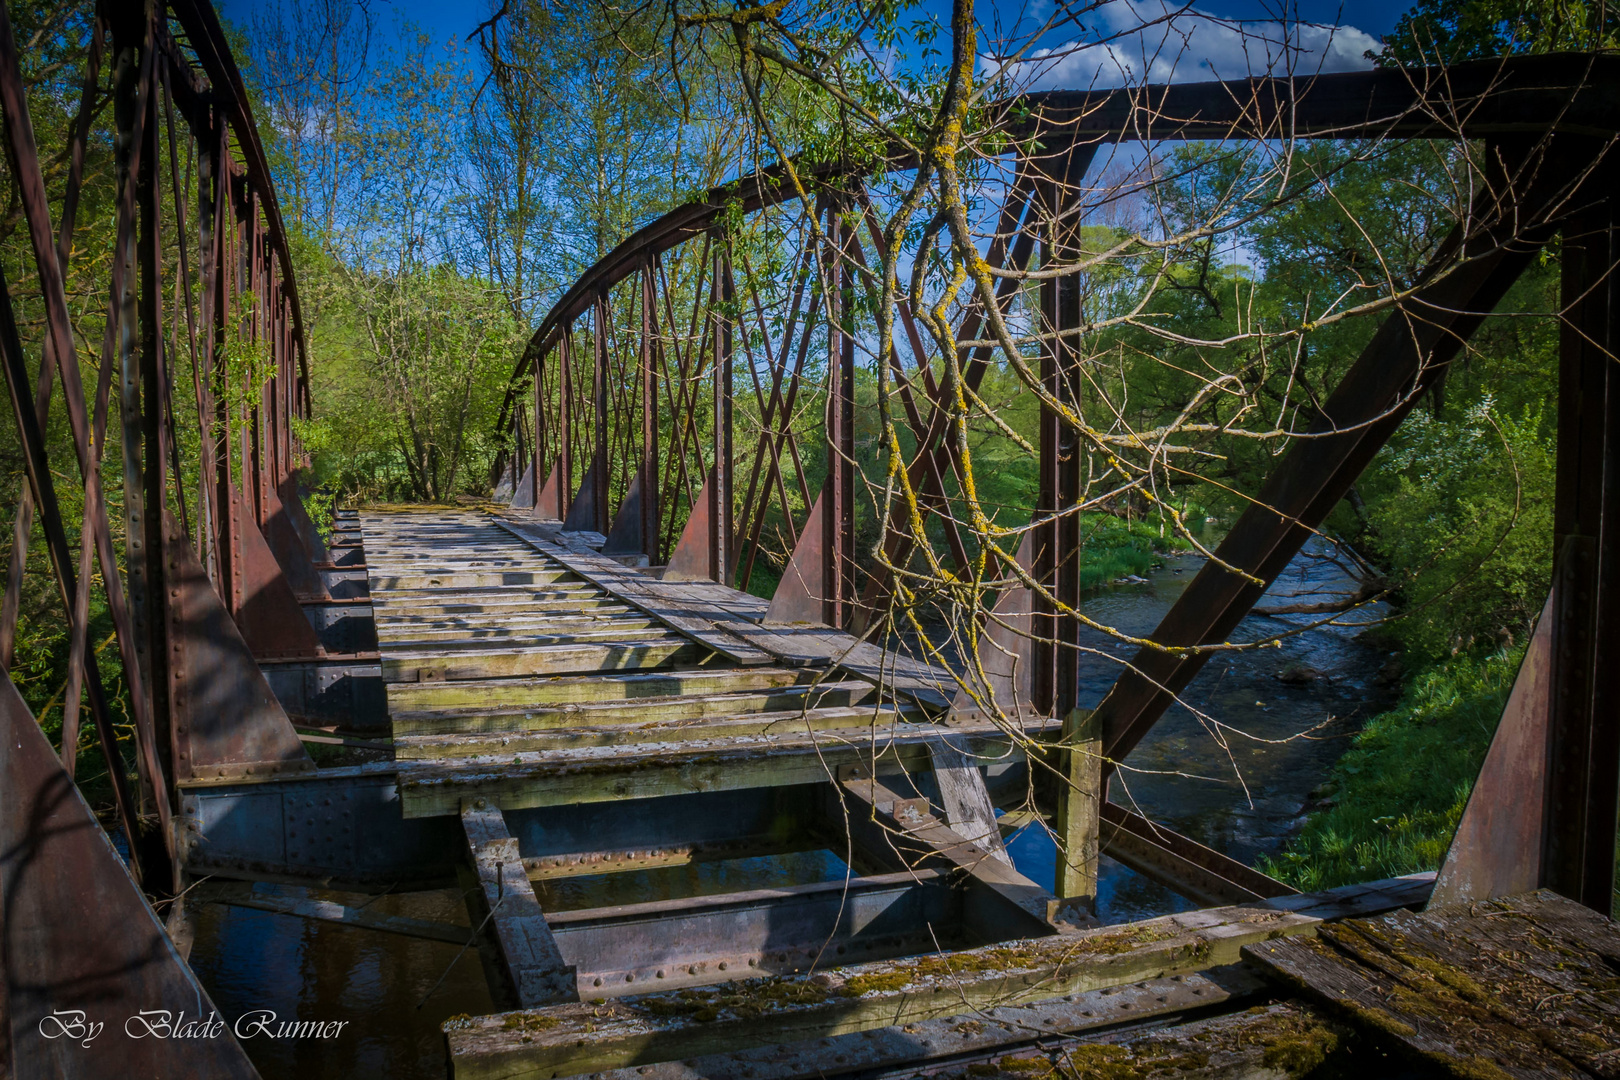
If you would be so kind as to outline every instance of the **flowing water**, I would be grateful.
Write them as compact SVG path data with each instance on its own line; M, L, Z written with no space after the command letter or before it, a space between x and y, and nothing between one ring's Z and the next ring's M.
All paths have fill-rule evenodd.
M1279 850L1298 823L1302 807L1362 722L1390 702L1378 673L1387 658L1357 638L1375 610L1288 636L1278 648L1219 654L1129 757L1113 786L1112 798L1169 827L1246 862ZM249 1039L243 1044L266 1080L368 1077L443 1077L446 1071L440 1024L451 1015L492 1011L476 950L239 908L205 905L197 912L192 964L227 1021L256 1009L274 1011L281 1020L349 1021L337 1039ZM831 853L810 852L547 883L540 891L542 905L557 910L842 878L847 868ZM1132 635L1149 633L1195 575L1201 560L1179 556L1140 584L1114 586L1087 601L1090 617ZM1104 856L1099 880L1099 913L1105 922L1125 921L1195 906ZM1319 552L1309 552L1291 565L1262 604L1316 603L1355 590L1350 576ZM466 910L453 891L372 898L325 892L319 896L388 913L466 925ZM1100 634L1089 634L1081 674L1081 705L1096 705L1133 649ZM1056 853L1048 835L1030 826L1013 837L1008 848L1022 872L1051 887ZM1323 616L1286 615L1245 619L1232 640L1257 640L1310 626Z

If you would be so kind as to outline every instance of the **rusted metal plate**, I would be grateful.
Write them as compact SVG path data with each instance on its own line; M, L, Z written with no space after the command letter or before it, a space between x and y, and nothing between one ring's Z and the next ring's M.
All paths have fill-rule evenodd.
M515 487L509 504L512 509L531 509L536 505L535 472L533 461L531 459Z
M331 599L324 580L279 491L266 484L264 490L268 515L263 528L263 536L295 597L301 601L314 601Z
M143 1014L154 1023L219 1020L215 1006L177 951L8 678L0 674L0 968L5 994L0 1010L9 1024L9 1057L0 1057L0 1071L22 1078L193 1077L253 1078L258 1075L224 1024L214 1038L131 1038L127 1022L140 1034Z
M304 504L297 477L290 474L282 481L279 491L281 502L297 532L312 562L319 566L328 565L333 561L329 549L309 516Z
M781 578L763 622L767 624L826 623L828 600L835 590L836 584L828 580L829 561L826 557L826 514L827 490L825 486L814 505L787 567Z
M183 531L166 511L165 548L168 570L171 657L168 669L176 779L313 770L313 764L236 625L215 592ZM313 630L296 607L297 620L313 637ZM243 531L254 532L249 522Z
M670 558L663 575L664 581L703 580L720 580L719 555L715 543L714 489L716 484L716 473L712 469L698 495L678 542Z
M600 514L597 507L598 491L597 475L600 467L605 468L605 462L599 458L593 462L583 478L579 491L574 498L565 517L563 527L563 531L597 531Z
M234 616L242 636L257 658L311 658L321 655L320 639L303 614L298 598L261 531L244 505L240 528L241 604ZM239 492L233 488L232 495L241 506Z
M1502 716L1440 872L1429 905L1448 905L1531 891L1540 884L1543 855L1551 685L1553 599L1550 595L1526 652Z
M533 512L536 517L549 520L562 520L564 516L564 500L566 496L561 458L553 466L538 494Z
M632 477L629 487L611 526L602 550L603 554L619 555L642 553L651 557L651 553L643 550L646 531L643 520L643 497L642 478L645 470L638 466Z

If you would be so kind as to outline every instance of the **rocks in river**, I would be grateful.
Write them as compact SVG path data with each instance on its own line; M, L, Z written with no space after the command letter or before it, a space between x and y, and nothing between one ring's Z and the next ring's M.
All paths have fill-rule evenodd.
M1304 685L1312 683L1321 677L1321 673L1314 668L1304 664L1291 664L1281 670L1274 676L1278 681L1288 685Z
M1150 584L1149 579L1135 575L1127 575L1123 577L1115 579L1115 584L1130 585L1141 585Z
M1405 672L1404 665L1398 653L1391 653L1389 657L1379 670L1375 676L1375 681L1382 685L1392 685L1400 682Z

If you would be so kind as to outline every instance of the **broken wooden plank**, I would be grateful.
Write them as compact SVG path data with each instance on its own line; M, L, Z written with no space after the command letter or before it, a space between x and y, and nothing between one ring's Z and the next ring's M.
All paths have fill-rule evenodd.
M967 841L985 847L992 856L1011 866L1013 862L1005 849L996 820L994 808L976 761L943 737L929 745L934 776L947 824Z
M897 870L941 868L954 872L969 889L963 906L963 924L982 941L1039 937L1056 931L1048 916L1054 898L1051 893L1015 870L1009 862L996 859L987 845L964 837L929 812L926 800L903 798L871 777L870 768L858 766L841 770L837 801L829 808L824 827L832 836L845 835L871 862Z
M1537 893L1325 926L1311 941L1270 942L1244 949L1244 955L1355 1023L1398 1041L1425 1061L1457 1077L1571 1078L1615 1075L1620 1037L1620 927L1582 906L1543 889Z
M950 953L828 969L814 975L750 980L709 991L695 990L459 1020L445 1025L453 1071L458 1078L564 1076L649 1064L921 1022L1204 971L1237 962L1242 945L1313 931L1321 924L1314 911L1375 913L1424 902L1432 885L1432 874L1304 897L1167 916L1126 925ZM1294 902L1297 910L1279 910L1277 903Z
M576 969L565 963L524 870L517 840L509 834L499 808L473 803L462 810L461 819L467 842L473 888L469 890L469 907L475 930L495 947L482 951L492 968L491 996L517 1001L520 1008L578 1000Z

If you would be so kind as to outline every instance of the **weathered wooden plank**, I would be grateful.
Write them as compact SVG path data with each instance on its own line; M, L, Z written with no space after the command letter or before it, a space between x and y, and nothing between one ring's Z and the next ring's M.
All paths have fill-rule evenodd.
M660 609L745 642L749 646L783 662L823 666L834 664L859 676L909 694L930 708L945 709L956 689L953 676L840 631L818 626L761 627L760 623L769 603L711 581L660 582L621 568L607 569L612 560L553 543L535 526L500 517L501 524L560 561L610 590L624 588L623 598L656 615ZM725 648L715 650L730 655Z
M426 570L395 573L377 573L368 575L372 593L381 591L518 587L552 584L566 580L569 576L566 571L537 568L531 569L492 571L454 571L437 572Z
M838 731L850 738L863 731L868 738L886 733L897 724L927 721L919 706L902 709L857 706L817 708L650 721L646 717L657 713L644 707L639 722L631 721L601 726L574 726L532 731L477 735L462 734L395 737L396 757L402 760L428 760L563 750L591 746L631 746L644 743L677 744L683 741L721 739L770 734ZM593 721L595 717L585 716L578 719Z
M872 862L897 870L930 867L950 869L966 883L969 893L964 902L963 923L980 941L1038 937L1057 931L1048 917L1055 899L1050 892L1014 869L1009 861L997 860L986 845L966 838L930 813L925 800L903 798L873 779L865 765L842 770L836 801L827 814L825 829L833 836L845 835Z
M467 842L475 888L469 891L469 906L475 929L493 939L497 980L492 980L491 990L529 1007L557 1002L578 1001L576 969L565 962L525 873L517 842L508 832L499 809L473 803L462 810L461 819Z
M1100 838L1100 809L1103 799L1101 730L1092 710L1075 709L1065 720L1058 759L1061 788L1058 798L1058 848L1055 892L1064 900L1080 900L1095 908Z
M620 747L596 747L453 762L398 762L401 803L406 817L438 816L456 812L462 799L478 797L507 809L658 796L672 794L826 782L839 766L874 763L880 771L916 771L929 765L927 741L943 732L935 725L918 725L876 740L870 734L844 741L835 735L771 735ZM1007 736L989 724L974 732L951 731L951 735L982 755L1008 751Z
M777 668L731 669L719 668L645 672L605 672L598 674L458 683L406 682L388 685L389 711L408 714L416 710L516 706L545 707L587 702L615 702L661 699L687 695L769 690L812 682L823 673Z
M312 897L302 890L264 883L205 881L193 887L187 896L196 902L211 903L271 912L363 929L466 946L472 936L472 928L443 922L386 914L369 907L351 907L332 901Z
M527 524L498 517L498 522L514 536L624 602L636 607L681 632L688 634L717 652L742 665L762 665L774 662L774 656L728 633L677 588L640 574L605 556L551 543Z
M1620 928L1546 890L1517 897L1335 924L1309 942L1272 942L1245 950L1245 955L1352 1020L1395 1039L1423 1058L1457 1076L1485 1076L1581 1078L1614 1074L1620 1038L1620 975L1610 957L1620 954Z
M622 998L597 1006L585 1004L461 1020L445 1025L453 1068L457 1078L565 1076L655 1063L930 1021L1209 970L1237 962L1242 945L1312 932L1320 925L1315 910L1356 910L1366 915L1425 901L1433 875L1299 898L1294 911L1280 910L1276 901L1173 915L1121 926L943 954L828 969L811 976L749 980L716 990Z
M391 714L394 733L402 738L433 735L516 733L582 727L648 723L653 716L660 723L732 717L750 713L777 713L810 709L850 707L876 703L878 690L862 680L809 686L789 686L761 692L722 693L548 705L540 702L521 709L503 705L492 708L421 710L394 709Z
M793 1080L860 1072L887 1067L918 1066L978 1053L1026 1048L1000 1075L1045 1075L1042 1048L1050 1046L1055 1035L1074 1034L1211 1006L1234 1005L1258 997L1265 984L1239 967L1215 972L1173 976L1076 994L1054 1000L991 1008L972 1014L869 1029L860 1032L606 1071L601 1080ZM1179 1025L1176 1053L1163 1055L1165 1063L1177 1066L1174 1075L1189 1080L1198 1076L1198 1060L1228 1069L1232 1061L1211 1062L1201 1043L1198 1056L1189 1058L1186 1038L1207 1037L1211 1029L1206 1021L1185 1035ZM1230 1042L1249 1051L1244 1062L1259 1065L1271 1046L1253 1037L1256 1023L1245 1014L1244 1034ZM1144 1072L1118 1075L1147 1075L1158 1054L1138 1043L1106 1058L1110 1064L1127 1060L1144 1064ZM1274 1006L1264 1012L1269 1025L1297 1045L1300 1027L1276 1022L1298 1007ZM972 1076L989 1075L986 1066L975 1064ZM1259 1071L1235 1074L1220 1072L1215 1075L1271 1076ZM1064 1076L1060 1057L1049 1075Z
M991 800L976 761L945 739L940 739L929 745L934 776L948 825L969 842L983 846L992 856L1011 866L1012 862L1003 845Z
M496 649L480 653L408 653L383 656L380 664L384 683L422 681L422 672L429 672L428 680L474 680L516 676L555 675L654 667L701 660L706 650L685 638L676 640L662 639L651 642L613 642L561 645L548 648Z

